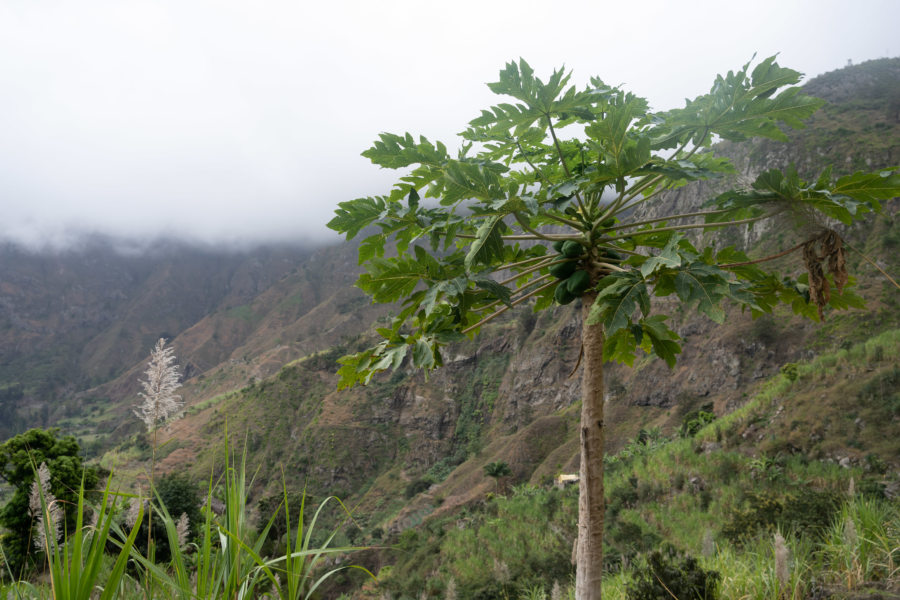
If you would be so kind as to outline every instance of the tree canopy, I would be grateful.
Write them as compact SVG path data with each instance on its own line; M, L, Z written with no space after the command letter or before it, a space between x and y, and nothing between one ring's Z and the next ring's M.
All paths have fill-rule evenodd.
M83 478L85 491L94 489L99 478L94 469L85 467L80 456L80 447L73 436L58 437L58 429L31 429L8 440L0 446L0 476L15 489L14 494L0 512L0 523L11 532L3 538L3 550L13 572L19 574L29 554L33 520L29 510L30 489L39 465L45 462L50 473L51 491L65 509L67 526L74 524L79 489Z
M859 306L859 299L845 292L844 248L832 224L847 224L880 207L880 202L897 194L900 177L894 170L833 178L828 168L814 181L803 181L795 169L763 171L750 185L711 197L700 211L641 220L641 208L664 192L698 180L719 179L737 172L731 161L714 153L712 146L719 139L742 141L755 137L786 141L785 128L798 127L823 104L794 87L802 75L778 65L774 56L716 79L710 91L669 112L651 112L645 99L593 77L584 89L569 84L571 74L559 69L544 83L524 60L507 64L490 90L513 99L482 111L462 133L462 148L453 156L444 143L385 132L363 155L382 167L406 171L388 194L341 202L329 226L351 239L365 231L358 258L367 267L357 284L377 302L402 302L402 308L390 326L377 329L383 340L375 347L342 359L340 386L367 382L373 373L397 366L409 355L414 365L428 370L442 365L441 348L515 305L533 300L535 311L571 298L557 291L561 281L549 270L570 261L589 274L590 289L597 292L589 319L604 325L604 359L631 363L639 349L659 356L672 366L680 349L678 337L666 324L667 316L651 312L651 298L672 295L720 323L724 318L722 302L725 298L761 314L784 302L803 315L819 319L826 307ZM694 246L686 233L754 223L770 217L789 222L803 248L808 272L795 279L764 271L736 247ZM549 244L571 240L581 248L570 256L549 251Z

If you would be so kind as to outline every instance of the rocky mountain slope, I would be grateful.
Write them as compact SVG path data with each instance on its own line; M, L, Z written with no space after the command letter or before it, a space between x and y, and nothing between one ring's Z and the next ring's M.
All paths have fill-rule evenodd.
M537 481L576 467L573 406L579 394L579 379L569 376L578 359L578 311L565 308L537 317L522 309L475 340L454 348L452 361L429 381L406 369L378 379L369 387L339 393L335 391L335 358L367 343L365 332L381 311L347 286L358 272L352 246L322 249L294 274L285 277L247 304L209 315L175 337L175 348L190 374L184 390L191 414L172 427L170 450L162 468L175 470L191 464L197 477L209 472L227 418L229 429L247 437L252 457L262 466L261 488L277 486L283 464L290 483L307 484L315 493L365 494L363 507L374 512L371 525L399 529L434 511L433 495L442 496L441 512L483 494L491 485L479 465L495 460L509 461L516 481ZM725 326L717 326L701 316L683 313L676 329L685 341L684 351L674 372L658 361L644 361L632 369L613 366L608 375L610 451L621 447L642 428L658 426L671 431L690 410L709 404L718 415L742 406L756 385L778 374L783 365L809 359L838 345L862 341L875 331L897 327L896 294L872 267L854 254L850 265L869 304L866 311L831 315L824 325L801 321L784 312L754 320L747 314L731 313ZM897 77L898 61L877 61L854 68L845 84L810 82L837 100L825 108L812 129L801 131L788 151L776 154L761 145L721 145L722 152L733 156L746 177L799 156L810 173L819 170L810 160L836 135L864 138L879 131L879 146L853 145L837 169L850 170L856 165L885 166L897 150L898 124L886 106L878 81ZM115 430L114 440L132 439L113 456L117 465L139 466L142 458L137 424L127 419L139 366L123 376L78 397L104 406L94 419L74 419L68 424L94 440L96 430ZM892 257L899 239L895 202L863 230L846 232L851 243L896 271ZM788 241L799 235L790 221L765 224L729 242L763 253L768 236ZM699 205L715 189L690 185L672 193L670 203L682 209ZM834 443L822 456L861 462L865 451ZM423 490L438 481L430 492L405 498L405 490ZM780 267L795 274L803 267L788 260ZM846 86L859 92L847 101ZM861 78L856 69L876 74ZM397 497L392 508L382 503ZM897 452L883 457L895 462Z

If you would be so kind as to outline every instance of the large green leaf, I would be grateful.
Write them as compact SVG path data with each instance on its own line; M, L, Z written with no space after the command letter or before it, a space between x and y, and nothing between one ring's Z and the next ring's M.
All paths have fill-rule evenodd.
M774 56L764 60L748 75L749 63L740 70L717 78L710 92L687 103L685 107L665 113L653 129L656 148L670 147L674 140L706 145L710 143L712 133L733 141L741 141L754 137L764 137L781 141L788 141L780 125L798 128L823 104L822 100L803 95L798 88L789 87L778 92L783 87L799 83L800 73L778 66Z
M675 287L677 295L682 302L689 304L697 302L699 311L718 323L723 323L725 315L721 305L721 301L729 292L728 281L724 272L716 268L698 261L675 273Z
M416 164L436 166L442 166L449 158L446 147L440 142L434 144L422 136L417 143L411 134L407 133L403 136L389 133L382 133L370 149L364 151L362 155L381 167L397 169Z
M383 198L375 197L368 197L339 203L335 216L327 225L330 229L346 234L347 239L353 239L360 231L373 223L383 215L387 204Z
M682 265L682 258L678 251L678 244L682 237L678 235L672 235L665 247L661 250L659 254L652 256L643 262L640 267L641 274L645 279L660 269L665 268L673 269Z
M474 266L491 264L496 259L502 257L504 243L501 236L503 231L507 228L503 220L505 214L489 216L479 227L476 232L475 239L471 245L465 259L466 270L471 270Z
M895 168L874 173L867 173L859 172L840 178L831 190L832 196L847 196L870 204L873 210L880 210L880 205L879 201L888 200L897 196L900 189L900 173Z
M632 272L616 273L607 276L601 282L601 287L589 314L588 324L602 323L607 335L613 335L619 330L627 327L638 306L645 316L650 313L650 301L646 283L639 274Z

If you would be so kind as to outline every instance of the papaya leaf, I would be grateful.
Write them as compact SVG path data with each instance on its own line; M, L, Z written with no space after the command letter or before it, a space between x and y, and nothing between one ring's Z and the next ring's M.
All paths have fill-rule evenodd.
M683 236L679 235L672 235L666 245L658 255L652 256L641 264L640 269L641 274L645 279L661 268L666 268L673 269L682 265L682 258L678 251L678 245Z
M470 247L465 259L465 265L468 270L480 265L490 265L495 260L502 257L504 244L501 235L508 228L503 221L505 214L489 216L478 228L476 232L476 238Z
M654 315L640 320L639 324L643 333L642 339L636 339L637 343L646 351L654 354L665 361L670 368L675 367L677 356L681 351L681 347L677 340L681 338L664 323L669 318L665 315Z
M721 306L721 301L729 292L727 273L717 268L702 262L697 262L686 266L675 274L675 290L680 300L688 305L697 302L699 311L718 323L724 322L725 313Z
M375 222L382 217L386 207L385 199L378 197L368 197L339 203L335 217L326 225L330 228L346 235L348 240L353 238L362 230Z
M840 178L836 183L831 191L832 195L847 196L859 201L868 203L872 210L880 210L880 200L888 200L897 196L897 191L900 186L900 173L895 168L875 173L867 173L859 172Z
M639 306L644 316L650 313L650 301L646 283L637 273L631 272L617 273L609 275L602 280L605 284L599 291L589 313L588 324L602 323L607 336L611 336L619 330L627 327L632 316Z
M435 362L434 352L431 346L423 339L416 340L413 352L413 364L416 368L429 369L434 366Z

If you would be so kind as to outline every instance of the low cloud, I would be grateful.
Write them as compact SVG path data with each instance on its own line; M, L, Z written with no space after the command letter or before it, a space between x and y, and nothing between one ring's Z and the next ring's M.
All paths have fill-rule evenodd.
M387 192L397 174L377 169L358 155L383 131L420 133L449 143L481 109L499 100L485 88L505 62L524 55L541 75L565 63L581 86L594 74L648 97L657 109L669 108L708 89L716 73L739 67L756 52L763 57L780 51L782 63L813 74L900 51L893 26L900 16L900 4L862 1L851 12L836 2L782 4L769 0L749 11L715 2L681 3L649 1L642 6L640 24L629 13L590 1L549 23L542 5L531 1L485 2L462 0L451 8L408 0L386 3L341 1L326 3L144 0L50 3L10 0L0 6L0 237L37 247L67 247L88 232L137 241L172 236L200 244L321 243L337 239L324 228L339 201ZM776 9L788 25L771 26L770 13ZM843 32L865 30L867 35L854 38Z

